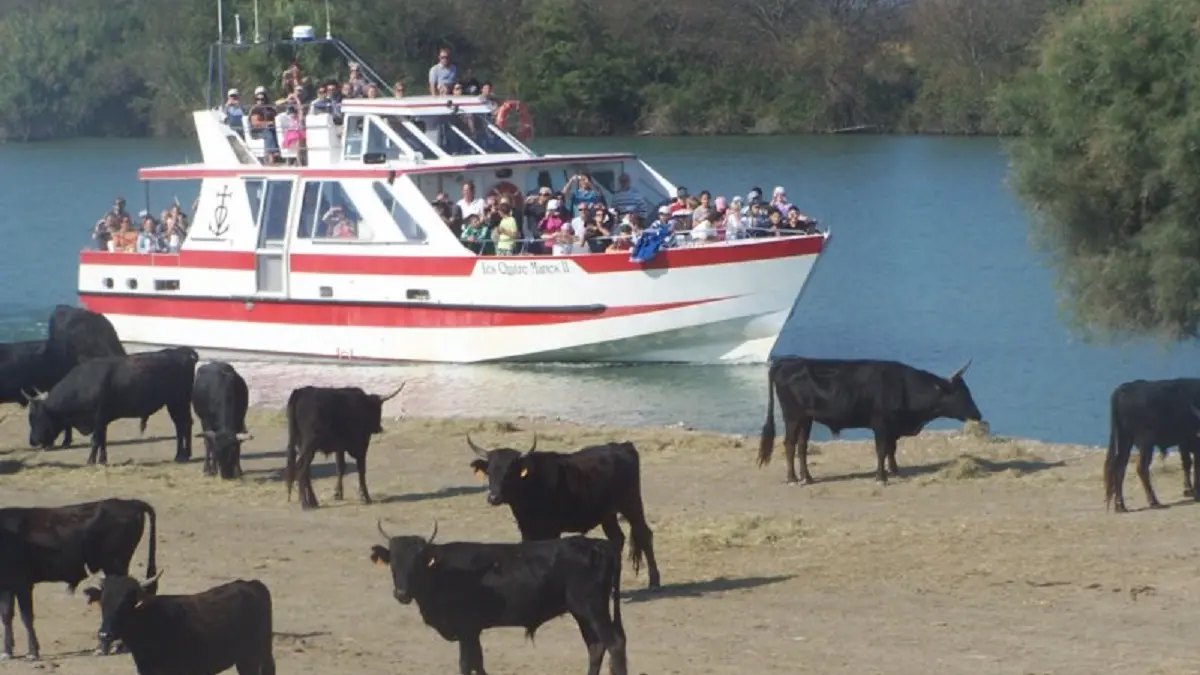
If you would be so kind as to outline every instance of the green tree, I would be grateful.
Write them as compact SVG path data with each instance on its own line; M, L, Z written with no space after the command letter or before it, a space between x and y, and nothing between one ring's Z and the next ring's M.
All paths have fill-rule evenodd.
M997 116L1004 129L1022 136L1012 144L1012 174L1017 192L1034 213L1032 225L1035 243L1050 256L1069 324L1090 339L1114 339L1146 334L1169 340L1200 337L1200 38L1200 4L1193 0L1094 0L1066 11L1049 25L1034 66L999 91Z

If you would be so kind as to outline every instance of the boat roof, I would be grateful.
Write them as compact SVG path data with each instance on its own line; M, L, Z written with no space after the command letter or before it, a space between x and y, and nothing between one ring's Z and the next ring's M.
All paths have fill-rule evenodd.
M482 168L545 165L575 162L598 162L627 160L637 158L634 153L603 153L598 154L541 155L532 157L496 156L483 155L468 162L444 163L432 162L418 166L395 167L384 164L343 163L325 166L263 165L232 164L227 166L215 166L202 163L192 163L141 168L138 172L139 180L198 180L208 178L247 176L293 176L316 179L385 178L401 175L436 174Z
M489 114L498 106L494 102L475 96L410 96L400 97L386 96L388 97L346 99L342 101L341 108L344 114L350 113L388 115L423 116L440 116L452 114Z

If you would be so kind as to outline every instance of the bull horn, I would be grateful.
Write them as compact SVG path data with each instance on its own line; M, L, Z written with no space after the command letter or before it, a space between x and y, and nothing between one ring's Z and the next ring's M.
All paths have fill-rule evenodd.
M433 530L430 536L427 538L426 543L428 544L433 542L437 534L438 530L438 523L435 518L434 523Z
M142 584L144 588L148 588L154 586L158 581L163 574L166 568L163 568L158 570L156 574L152 577L146 580L145 584Z
M469 433L466 435L466 439L469 446L478 457L484 460L489 460L488 451L481 448L474 444L470 438Z
M533 440L530 449L527 451L526 455L532 454L535 450L537 446L537 439L538 441L536 430L533 435Z
M974 359L968 359L968 361L951 375L947 380L953 381L962 377L970 366L973 360Z
M21 393L27 402L32 402L38 398L30 395L24 388L20 389Z
M237 433L236 436L237 440L243 442L251 440L254 438L252 434L248 432Z
M406 384L406 381L405 381L394 391L390 394L386 396L381 397L381 403L386 402L396 396L402 391Z
M380 534L383 538L384 543L386 544L390 543L391 537L382 527L382 519L378 517L377 522L377 528Z

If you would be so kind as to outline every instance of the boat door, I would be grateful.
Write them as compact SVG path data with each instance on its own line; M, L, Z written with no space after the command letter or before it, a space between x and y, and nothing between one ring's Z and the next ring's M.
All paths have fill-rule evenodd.
M282 179L270 179L263 181L262 204L258 226L258 236L255 254L256 276L256 290L257 294L287 296L286 247L288 226L294 191L294 178Z

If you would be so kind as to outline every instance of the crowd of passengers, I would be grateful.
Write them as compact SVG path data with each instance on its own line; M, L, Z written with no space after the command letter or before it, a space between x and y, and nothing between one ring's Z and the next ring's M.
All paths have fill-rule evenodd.
M349 62L345 81L333 76L320 84L316 78L302 72L298 63L294 61L281 75L280 90L285 95L274 99L266 86L260 85L254 89L253 101L248 110L242 102L239 90L235 88L228 89L226 100L220 109L223 122L244 138L244 121L248 119L251 138L263 140L269 165L282 162L281 148L303 147L306 133L305 118L311 113L329 113L335 125L343 124L341 105L344 100L361 98L372 99L381 97L380 87L368 80L357 62ZM459 79L457 66L452 61L450 48L441 48L436 62L429 70L428 95L475 96L489 100L493 98L492 83L478 80L471 68L466 68L463 79ZM405 97L405 85L403 79L397 79L390 90L393 97Z
M816 233L817 222L792 205L783 187L775 187L770 200L764 200L761 188L753 187L746 196L714 197L706 189L693 198L685 187L678 187L675 199L654 208L631 184L628 174L619 175L618 188L608 200L587 173L573 176L559 191L545 185L523 197L495 192L480 198L472 181L461 185L461 198L453 203L443 192L431 203L466 248L483 255L564 255L577 253L630 252L646 229L656 225L667 232L666 247L701 245L747 238Z
M164 210L157 219L147 210L143 209L137 214L136 225L133 217L126 211L124 198L118 197L111 208L93 227L91 235L95 248L112 252L143 253L176 253L187 235L188 227L188 216L177 203Z

